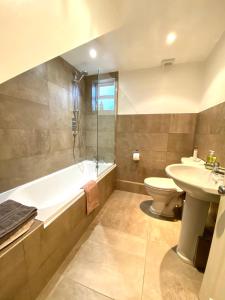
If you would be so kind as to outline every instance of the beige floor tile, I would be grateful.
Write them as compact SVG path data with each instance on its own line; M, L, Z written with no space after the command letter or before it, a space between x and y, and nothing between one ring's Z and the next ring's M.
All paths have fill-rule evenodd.
M171 248L165 241L149 241L146 259L144 280L142 300L162 300L166 299L171 300L191 300L198 299L197 295L201 284L202 278L202 274L200 273L194 268L192 266L185 263L179 258L175 252L175 248Z
M91 241L87 241L80 249L64 273L64 276L91 288L99 292L112 298L135 300L140 299L143 280L144 268L144 259L139 256L130 254L126 252L120 251L104 243L95 243Z
M84 234L83 239L83 240L87 240L92 241L96 243L103 243L108 245L118 250L143 257L145 257L147 242L147 240L146 240L134 235L128 234L124 232L118 230L112 229L109 227L104 226L100 225L95 225L97 226L90 226L86 233Z
M63 263L38 300L54 299L105 300L109 299L124 300L196 300L202 279L202 274L191 266L183 263L173 250L178 241L181 224L177 222L167 222L152 218L143 213L139 207L141 202L147 200L149 196L115 190L105 205Z
M151 218L149 220L149 240L152 241L164 241L168 246L173 247L178 243L181 225L181 221L173 222L165 221L157 219Z
M94 291L67 278L63 278L55 287L51 292L50 294L45 296L45 300L108 300L112 299Z
M147 239L148 231L148 216L143 213L140 209L139 206L142 201L146 200L147 195L136 194L127 192L115 191L106 204L104 209L95 220L95 223L102 224L100 225L108 227L146 239Z

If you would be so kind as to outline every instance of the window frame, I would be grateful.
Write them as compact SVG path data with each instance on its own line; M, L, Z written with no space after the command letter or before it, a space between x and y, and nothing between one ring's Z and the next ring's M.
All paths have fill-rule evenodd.
M96 80L92 85L92 90L94 86L95 94L94 92L94 96L92 93L92 112L97 111L108 113L114 113L116 109L116 102L115 104L116 98L116 80L115 78L111 78L109 79L103 79L99 81L100 80ZM114 100L114 106L113 110L102 110L98 109L99 107L99 103L101 99L109 99ZM114 87L114 95L100 95L100 87L105 86L110 86L113 85ZM93 103L94 100L94 105ZM94 111L93 109L94 107Z

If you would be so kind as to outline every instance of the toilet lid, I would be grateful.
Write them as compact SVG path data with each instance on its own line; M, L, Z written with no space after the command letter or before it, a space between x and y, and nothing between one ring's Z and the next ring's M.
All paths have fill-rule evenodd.
M148 177L150 178L146 178L144 181L145 184L150 186L154 188L169 190L176 190L178 192L182 192L182 189L177 186L171 178L167 178L153 177Z

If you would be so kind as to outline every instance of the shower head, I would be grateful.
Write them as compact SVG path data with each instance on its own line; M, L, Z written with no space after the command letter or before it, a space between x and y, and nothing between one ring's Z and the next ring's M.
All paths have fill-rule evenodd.
M83 78L83 77L88 75L88 72L84 71L78 72L80 71L76 71L76 73L74 75L73 82L79 83Z

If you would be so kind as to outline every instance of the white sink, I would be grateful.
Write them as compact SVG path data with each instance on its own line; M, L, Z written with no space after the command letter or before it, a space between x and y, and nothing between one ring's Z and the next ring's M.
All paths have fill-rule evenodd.
M218 202L219 200L218 187L223 183L217 181L215 177L210 170L208 170L201 166L196 166L180 164L174 164L166 167L166 172L168 176L172 178L179 187L193 197L202 200L212 202Z
M197 166L181 164L174 164L166 167L166 172L168 176L172 178L181 189L186 192L185 202L183 210L181 231L177 249L178 255L185 261L189 263L193 263L198 237L202 235L205 228L210 202L218 202L220 198L218 192L218 188L222 183L220 177L215 175L209 170L205 169L205 167L201 165Z

